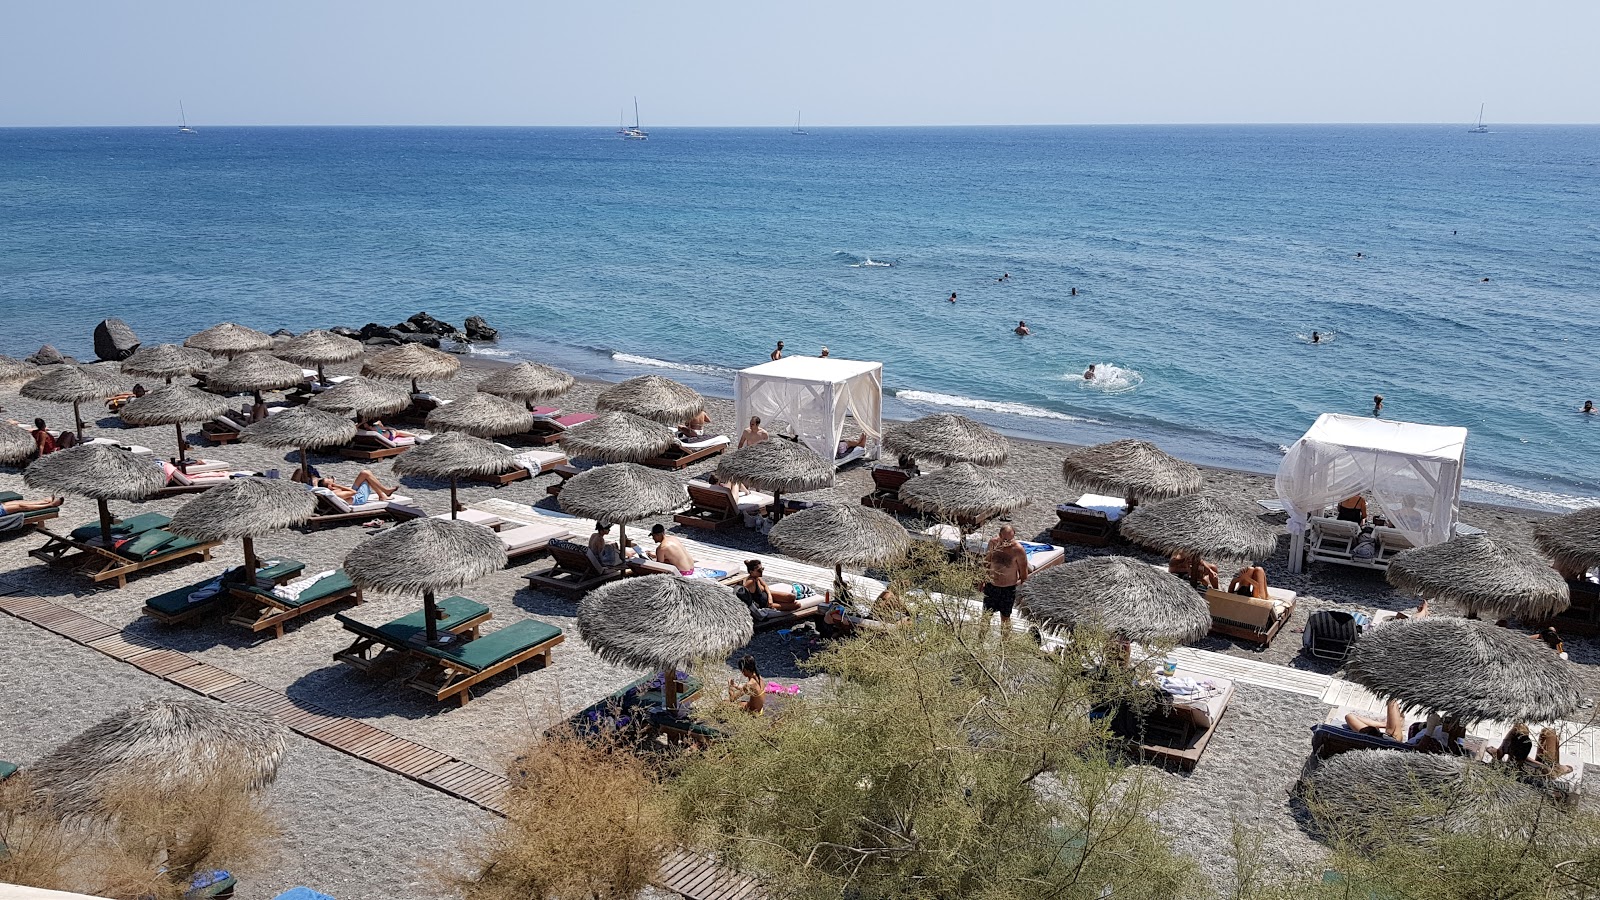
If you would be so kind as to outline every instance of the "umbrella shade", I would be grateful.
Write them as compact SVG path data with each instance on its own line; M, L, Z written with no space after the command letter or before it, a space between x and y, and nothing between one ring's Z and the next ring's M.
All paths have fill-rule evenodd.
M673 446L677 438L673 429L654 421L627 412L607 412L589 421L573 427L560 436L560 444L570 457L592 459L604 462L639 462L659 455Z
M1019 589L1017 598L1029 619L1049 626L1097 628L1139 642L1189 642L1205 636L1212 624L1207 601L1182 579L1143 562L1119 556L1091 557L1048 569L1029 578Z
M1534 537L1538 549L1552 557L1557 567L1574 575L1584 572L1600 564L1600 507L1592 507L1542 522L1535 528Z
M1509 630L1466 619L1442 616L1431 616L1391 622L1359 638L1346 660L1346 677L1382 698L1395 700L1407 709L1426 709L1465 720L1546 721L1562 718L1578 707L1578 685L1571 665L1546 645Z
M15 465L32 458L37 453L37 447L31 432L23 428L7 424L0 424L0 465Z
M751 640L754 624L749 610L729 588L710 580L661 574L616 580L591 591L580 601L578 613L580 635L595 653L610 663L638 668L674 668L696 660L720 658Z
M574 377L567 373L536 362L522 362L501 370L479 382L477 389L483 392L526 402L552 399L568 391L575 383Z
M319 329L314 329L295 336L273 350L275 356L298 364L318 366L352 360L362 355L365 347L356 340Z
M215 358L203 351L171 344L142 346L120 364L123 375L135 377L161 378L169 381L173 378L208 371L215 362Z
M958 519L972 519L1007 513L1025 504L1028 498L1003 481L993 472L967 462L957 462L946 467L909 479L900 487L900 499L917 510Z
M36 377L40 372L39 368L23 361L8 356L0 355L0 383L7 384L14 384L24 382Z
M410 394L404 387L361 377L353 377L319 393L309 401L308 405L314 408L367 418L391 414L408 408L412 402Z
M433 381L447 380L455 376L461 367L458 357L415 343L407 343L372 355L364 362L361 372L363 376L388 380Z
M967 417L955 414L942 413L924 417L909 423L898 424L885 429L883 443L885 449L896 455L948 464L967 462L983 465L999 465L1008 457L1009 445L1005 438L993 430Z
M1134 542L1168 554L1186 554L1234 559L1254 560L1269 557L1276 551L1278 536L1276 528L1263 522L1250 506L1238 500L1202 494L1192 494L1136 508L1121 520L1120 529L1122 535Z
M606 523L625 524L673 512L687 503L687 492L684 484L675 474L630 463L620 463L593 468L574 476L565 483L559 496L560 506L564 512Z
M51 402L67 403L73 406L77 434L81 440L84 427L79 404L85 401L101 400L118 393L120 389L117 384L76 366L64 365L53 367L46 373L24 383L19 393L24 397Z
M892 516L880 510L855 504L829 503L808 508L787 516L770 530L768 538L772 545L784 553L811 562L835 566L846 565L858 566L887 565L899 559L910 549L910 538L904 527Z
M516 452L502 445L461 432L448 432L435 435L428 441L417 444L407 452L394 458L393 469L396 473L441 478L453 478L500 474L517 467Z
M199 540L223 540L249 537L302 524L311 516L315 508L315 496L301 484L289 481L251 477L230 479L199 494L179 509L165 529L179 535Z
M231 357L244 353L273 348L274 342L270 335L254 329L226 322L192 335L184 342L184 346L204 351L218 356Z
M296 365L263 353L247 353L236 357L209 372L207 376L207 387L215 391L225 392L260 391L293 387L305 379L301 369Z
M681 425L704 409L704 400L697 392L673 380L657 375L647 375L626 380L603 391L596 398L596 410L626 412L668 425Z
M1404 835L1435 830L1471 832L1487 821L1512 822L1526 819L1528 801L1539 801L1538 791L1489 767L1478 766L1459 756L1386 749L1348 751L1321 762L1307 780L1306 804L1323 833L1339 838L1392 840L1396 833Z
M1147 501L1172 498L1197 492L1202 486L1201 473L1195 465L1168 455L1150 442L1131 439L1123 439L1075 450L1066 456L1062 465L1064 479L1070 487L1120 497Z
M427 518L413 520L386 530L364 541L347 555L343 568L355 584L381 592L410 595L452 590L487 576L504 567L506 560L504 545L493 531L471 523Z
M488 393L475 392L447 403L442 403L427 414L425 422L429 428L438 431L459 431L479 437L489 437L527 432L534 425L535 417L524 405Z
M84 443L43 456L30 465L23 473L25 482L31 487L57 494L70 494L97 500L144 500L164 487L165 477L160 467L147 456L137 455L114 445Z
M835 473L833 464L799 442L780 439L769 439L759 443L737 449L722 456L716 468L717 477L723 482L747 485L762 490L788 493L818 490L833 486Z
M162 790L205 783L217 778L241 780L245 789L260 790L273 782L287 746L288 729L266 713L235 705L226 705L197 698L156 698L112 715L58 747L29 768L31 789L62 817L92 816L104 812L107 793L127 784Z
M217 395L186 386L169 384L156 387L141 397L130 399L120 410L120 417L130 425L141 426L176 425L206 421L220 415L229 408L229 401Z
M1394 587L1465 608L1469 615L1491 610L1497 617L1539 621L1552 617L1571 605L1568 584L1529 546L1484 534L1459 536L1445 542L1402 552L1391 560L1386 576Z
M292 407L271 415L246 427L240 435L244 441L277 448L318 448L348 444L354 437L357 429L353 421L337 414L306 407Z

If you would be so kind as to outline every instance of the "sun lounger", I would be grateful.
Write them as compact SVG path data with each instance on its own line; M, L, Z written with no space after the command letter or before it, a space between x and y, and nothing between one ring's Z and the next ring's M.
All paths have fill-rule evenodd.
M549 496L559 496L562 487L566 481L583 471L570 464L559 464L550 470L559 477L556 482L547 486L546 491Z
M526 432L516 435L508 436L508 439L519 439L541 445L555 444L571 427L593 420L598 415L593 413L577 413L554 417L537 417L532 427Z
M85 443L103 445L118 448L137 455L153 455L154 451L147 447L125 443L106 437L97 437L86 440Z
M258 476L262 473L249 470L234 469L221 461L201 460L188 466L188 473L170 462L160 461L168 482L155 496L162 497L201 492L235 477Z
M493 475L478 475L468 476L468 480L485 483L504 485L551 471L558 466L569 463L566 454L558 450L543 450L531 449L517 453L518 466L505 472Z
M1060 504L1056 507L1057 523L1050 533L1052 539L1063 544L1070 543L1088 546L1105 546L1114 540L1118 531L1118 523L1127 506L1125 499L1085 493L1073 502Z
M316 512L305 524L312 527L342 524L351 522L368 521L374 518L386 518L403 521L424 516L424 511L411 505L412 499L396 494L386 501L372 500L365 504L353 505L327 488L313 488L318 504Z
M186 586L174 589L148 599L142 613L168 625L182 623L202 616L221 607L229 597L229 586L220 583L227 573L223 573ZM257 570L257 581L273 585L293 578L303 571L303 563L290 559L282 559Z
M540 522L536 523L518 524L513 527L502 527L496 532L506 549L509 564L523 558L546 551L553 541L570 539L572 535L568 528L554 523Z
M674 446L658 456L645 460L644 465L665 469L681 469L698 462L724 452L732 441L725 435L715 435L687 440L678 437Z
M1170 712L1163 715L1157 712L1139 714L1127 707L1112 721L1112 732L1136 744L1140 760L1174 766L1185 771L1194 769L1216 731L1234 692L1234 683L1229 679L1212 676L1201 676L1179 669L1168 683L1199 683L1210 687L1200 694L1189 696L1174 694Z
M401 453L413 446L421 439L419 435L405 432L394 432L392 437L380 431L362 429L357 431L355 437L349 445L339 448L339 454L347 458L362 460L373 460L391 457Z
M1212 618L1211 634L1225 635L1256 644L1263 648L1267 647L1293 616L1296 593L1268 587L1268 599L1260 599L1213 589L1206 590L1206 598Z
M65 536L41 526L37 529L48 538L44 545L28 553L52 566L77 568L97 583L115 579L117 587L125 587L128 575L181 559L209 560L212 549L220 545L221 541L200 541L182 537L160 529L170 520L156 514L145 514L152 518L137 517L124 523L121 530L113 528L111 545L105 544L100 536L98 523L79 527ZM127 528L132 522L137 530Z
M248 424L248 418L233 411L227 411L207 422L201 424L202 435L212 444L221 444L233 442L239 440L242 431Z
M674 521L685 526L710 530L721 530L742 522L744 515L765 515L774 499L770 494L750 492L741 496L735 501L729 489L725 486L690 480L687 486L692 506L688 510L675 516Z
M335 619L348 631L357 636L349 647L334 654L334 659L362 670L371 670L387 650L408 655L423 642L426 633L425 610L418 610L379 626L365 624L342 613L335 614ZM444 617L437 624L438 630L470 639L477 637L480 626L493 617L487 606L459 596L453 596L436 602Z
M1345 719L1347 715L1354 714L1373 721L1384 721L1384 712L1345 706L1331 708L1323 722L1312 727L1312 750L1317 759L1326 759L1343 752L1367 749L1395 750L1405 752L1429 752L1407 742L1396 740L1384 734L1374 735L1350 729ZM1453 753L1481 760L1492 742L1481 736L1468 734ZM1407 728L1408 735L1413 736L1425 726L1422 721L1412 721Z
M1028 558L1030 575L1064 562L1065 549L1059 546L1037 542L1018 540ZM954 551L958 548L960 537L960 528L947 524L936 524L923 530L919 536L928 539L938 540L947 550ZM982 555L987 552L989 539L982 534L967 534L965 549L969 554Z
M14 531L18 532L40 528L44 522L58 518L60 507L54 506L4 516L0 516L0 532ZM0 502L13 502L25 499L22 495L12 492L0 492Z
M514 667L537 660L541 667L550 665L554 647L564 641L563 631L558 627L534 620L522 620L468 641L443 647L421 646L415 651L427 659L427 663L408 684L441 701L453 697L461 707L470 701L470 688Z
M865 457L867 451L862 447L851 447L844 455L835 457L833 461L833 465L835 469L841 468Z
M876 466L871 469L870 473L874 486L872 492L862 497L861 504L893 514L911 514L916 512L899 499L899 488L913 475L902 469L884 466Z
M662 674L643 677L572 715L556 728L568 729L583 737L608 735L627 730L637 730L647 733L654 730L658 724L652 719L655 711L664 711L665 699L661 686ZM686 707L699 697L702 689L700 681L684 673L679 673L677 700L680 708Z
M276 584L230 585L228 591L239 602L228 619L229 623L248 627L255 633L271 628L275 637L282 637L285 623L300 616L344 599L353 598L358 606L363 602L363 593L340 568L307 584L298 584L285 578L275 579Z
M575 600L595 587L624 576L624 570L608 570L598 567L590 558L586 547L567 540L556 539L548 542L547 547L553 561L551 567L541 572L530 574L526 576L532 588L549 591Z
M553 419L561 416L563 411L557 407L539 406L541 407L533 407L530 411L536 418L549 419Z

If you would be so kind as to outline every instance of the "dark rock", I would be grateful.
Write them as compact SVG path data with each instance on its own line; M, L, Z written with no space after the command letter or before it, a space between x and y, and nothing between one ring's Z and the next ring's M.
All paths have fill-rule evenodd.
M360 339L363 337L360 331L346 326L334 326L328 329L331 333L353 339Z
M475 342L483 341L487 342L497 340L498 331L487 323L483 317L475 315L467 318L464 323L465 336L468 341Z
M33 355L29 357L24 361L38 365L50 365L63 363L67 360L53 345L45 344Z
M295 336L295 333L281 328L273 332L269 335L274 338L291 338Z
M442 336L451 334L457 330L454 326L436 319L425 312L420 312L407 319L405 323L396 326L400 328L417 333L429 334Z
M429 334L402 334L395 335L400 342L405 343L419 343L435 349L439 348L441 344L440 336Z
M101 361L121 361L127 358L140 346L140 342L133 330L120 319L113 318L101 321L93 330L93 341L96 354Z
M399 341L406 333L394 327L381 325L374 323L368 323L359 332L360 339L364 340L376 337Z
M372 347L387 346L395 346L401 342L391 337L370 337L363 340L364 345Z
M410 334L420 333L420 328L409 320L396 323L391 330L401 333Z

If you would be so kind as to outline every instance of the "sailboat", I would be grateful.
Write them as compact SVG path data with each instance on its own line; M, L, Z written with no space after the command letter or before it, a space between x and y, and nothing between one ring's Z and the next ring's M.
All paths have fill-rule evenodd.
M791 133L795 135L805 135L809 134L801 126L800 114L797 110L797 116L796 125L794 129Z
M187 125L186 116L181 99L180 99L180 115L182 123L177 133L190 135L198 133Z
M1469 133L1473 133L1480 134L1489 133L1489 128L1483 122L1484 104L1480 104L1480 113L1476 125L1469 129Z
M637 99L635 96L634 100L635 112L635 123L631 128L624 126L620 132L625 140L644 140L648 139L648 133L640 127Z

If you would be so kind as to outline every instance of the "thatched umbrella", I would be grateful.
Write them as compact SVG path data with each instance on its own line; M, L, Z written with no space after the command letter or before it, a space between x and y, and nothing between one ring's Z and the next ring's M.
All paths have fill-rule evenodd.
M704 400L697 392L677 382L659 375L647 375L629 379L612 386L599 394L595 400L596 410L626 412L668 425L682 425L704 409Z
M1389 749L1348 751L1321 762L1307 780L1306 802L1315 822L1324 833L1336 839L1351 838L1364 842L1377 838L1388 841L1412 839L1432 831L1463 832L1479 829L1485 821L1507 823L1526 819L1526 803L1539 800L1539 793L1532 787L1508 777L1491 767L1477 765L1463 757ZM1512 814L1519 806L1525 811Z
M294 387L304 379L299 366L263 353L249 353L234 357L229 362L210 371L207 376L207 388L220 392L253 392L256 404L262 402L261 391Z
M75 366L65 365L54 367L48 372L25 383L20 392L22 396L32 399L71 404L73 408L77 437L82 440L85 425L81 413L81 403L85 401L102 400L118 393L120 389L118 385L89 371Z
M618 526L618 548L623 557L627 554L626 524L673 512L687 503L687 493L684 483L672 473L630 463L618 463L594 468L571 477L562 487L558 502L564 512Z
M507 560L504 545L492 531L472 523L429 518L415 519L382 532L364 541L347 555L343 568L352 581L359 586L384 592L422 596L425 612L427 643L440 643L437 627L441 614L435 603L436 591L451 591L503 568Z
M352 415L364 420L401 411L409 407L412 401L410 394L401 386L361 377L353 377L313 396L307 404L313 408Z
M269 714L254 709L187 696L151 699L104 719L44 756L28 770L31 791L61 818L104 816L113 794L123 786L137 786L166 790L223 779L249 790L261 790L272 783L288 744L288 729Z
M522 362L500 370L479 382L477 390L531 404L537 401L550 400L564 393L574 385L576 379L570 374L536 362Z
M1120 522L1120 532L1130 540L1167 554L1179 553L1232 559L1255 560L1271 556L1277 548L1278 531L1264 522L1245 501L1205 494L1192 494L1142 506L1129 513Z
M668 710L677 711L677 667L703 659L720 658L751 640L754 624L749 610L729 588L709 580L660 574L617 580L590 591L579 603L578 619L581 636L595 653L608 662L638 668L660 668L664 670L663 692Z
M184 346L204 351L216 356L231 358L243 353L265 350L274 347L274 341L270 335L254 329L232 323L225 322L191 336L184 342Z
M1063 476L1068 485L1079 489L1125 498L1131 502L1167 499L1197 492L1202 487L1200 470L1192 463L1170 456L1149 442L1132 439L1122 439L1075 450L1067 454L1062 464Z
M448 479L450 483L450 500L451 518L455 519L460 508L457 499L457 478L478 475L495 475L509 471L519 465L514 451L501 445L461 432L447 432L435 435L430 441L420 443L394 460L392 469L399 474L411 474Z
M1551 557L1558 569L1577 576L1600 564L1600 507L1591 507L1541 522L1534 530L1534 539L1538 549Z
M1484 534L1456 536L1446 542L1399 552L1392 560L1386 573L1389 584L1432 600L1439 600L1464 607L1469 617L1476 617L1479 611L1493 611L1497 617L1542 622L1570 606L1569 588L1563 579L1528 545Z
M604 462L639 462L659 455L675 445L677 437L672 428L627 412L606 412L587 422L574 426L560 436L559 442L569 457L593 459Z
M191 422L204 422L222 414L228 408L228 402L222 397L190 387L168 383L149 391L144 396L131 399L120 409L120 416L125 422L137 426L173 425L176 432L176 463L181 471L187 472L187 447L183 426Z
M231 479L200 494L179 509L165 529L182 536L200 540L241 539L244 563L240 581L252 583L258 568L252 538L268 531L289 528L303 523L313 514L316 504L314 495L301 484L287 481L251 477Z
M427 414L425 421L428 427L436 431L457 431L484 438L526 432L533 426L536 417L522 404L494 395L476 391L435 408Z
M783 439L770 439L724 454L716 467L716 475L723 483L737 483L773 493L775 510L780 520L783 512L782 493L819 490L833 485L836 470L830 460L825 459L800 442Z
M1205 636L1212 624L1207 601L1184 580L1143 562L1119 556L1091 557L1033 574L1019 589L1017 599L1029 619L1046 625L1070 628L1087 626L1122 635L1131 641L1184 643Z
M420 392L418 380L441 381L453 378L460 369L460 360L454 356L418 343L407 343L372 355L363 363L361 375L376 379L410 381L412 394Z
M968 462L957 462L948 466L907 480L899 490L900 499L913 508L954 520L965 531L974 520L1007 513L1025 504L1028 498L1000 478L993 470L985 469Z
M37 453L37 445L31 432L18 426L0 423L0 465L17 465L31 458Z
M996 431L967 417L956 414L941 413L923 417L909 423L897 424L885 429L883 443L885 450L900 456L949 464L967 462L982 465L997 465L1004 462L1009 452L1008 441Z
M810 562L835 566L835 586L842 596L848 593L842 571L842 565L862 566L887 565L903 557L910 547L910 536L894 517L880 510L855 504L827 503L805 509L786 517L772 528L768 536L769 542L784 553Z
M147 458L109 444L84 443L45 455L29 465L23 472L24 481L31 487L48 491L53 495L68 494L87 497L97 502L102 543L110 546L112 524L108 500L143 500L158 492L165 484L165 477L160 467Z
M309 477L308 449L347 445L355 436L357 429L354 422L340 415L306 407L291 407L249 425L241 432L241 440L269 447L299 450L301 471Z
M1513 631L1462 618L1431 616L1391 622L1364 635L1353 645L1345 664L1347 678L1383 698L1395 700L1408 709L1426 709L1465 720L1546 721L1558 719L1574 711L1580 699L1572 665L1550 648Z
M173 378L208 371L215 364L215 358L204 351L170 344L163 344L142 346L120 364L122 373L126 376L160 378L170 384Z
M325 330L313 329L297 335L272 351L278 357L298 364L316 366L318 383L327 384L324 369L325 364L349 361L362 355L364 348L360 342Z
M15 384L25 382L39 375L41 370L36 366L9 356L0 355L0 384Z

